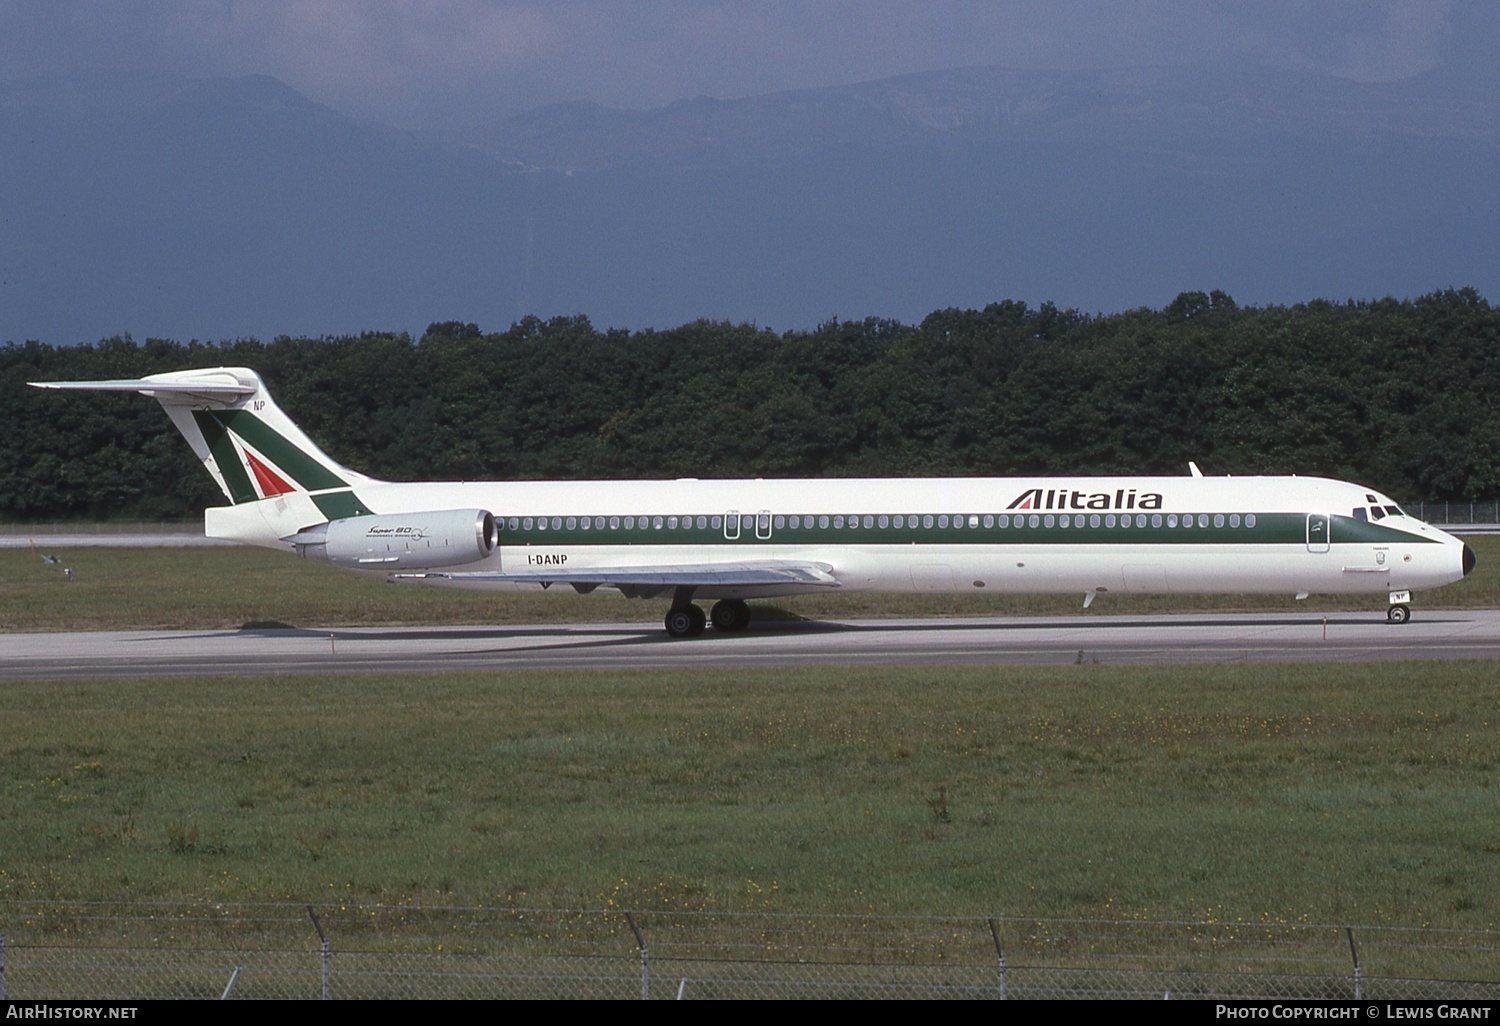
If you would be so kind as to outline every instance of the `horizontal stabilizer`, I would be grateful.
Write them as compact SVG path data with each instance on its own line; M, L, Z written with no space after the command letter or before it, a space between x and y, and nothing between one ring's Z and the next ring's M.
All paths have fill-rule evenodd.
M255 394L258 390L257 386L242 383L231 375L220 373L197 374L187 373L177 373L151 376L143 378L88 381L30 382L30 386L45 389L116 392L136 392L166 401L214 400L221 402L231 402Z

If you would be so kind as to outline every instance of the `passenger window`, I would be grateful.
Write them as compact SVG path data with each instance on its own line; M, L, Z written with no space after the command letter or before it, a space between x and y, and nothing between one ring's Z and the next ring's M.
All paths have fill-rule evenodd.
M508 524L510 530L515 531L519 529L520 523L519 518L513 517L509 519Z
M778 514L774 519L774 526L776 530L780 530L784 527L785 518Z
M1161 528L1164 520L1160 514L1154 514L1151 518L1151 526L1154 528Z
M566 520L566 526L568 530L575 530L577 527L577 519L574 517L568 517Z
M1247 514L1244 521L1246 528L1254 528L1256 525L1256 516L1253 514Z
M1231 528L1239 528L1240 526L1241 519L1239 514L1231 514L1229 518L1229 524Z
M695 526L699 529L703 529L707 527L707 520L706 516L700 515L695 518Z
M1030 528L1037 528L1040 524L1040 516L1033 514L1028 517L1027 523Z
M1010 518L1008 514L1002 514L997 517L997 525L999 528L1006 529L1010 527Z
M1208 528L1208 516L1205 514L1199 514L1197 517L1197 526L1200 528Z
M821 529L827 529L829 526L830 518L826 515L820 515L818 518L818 527Z
M1096 529L1100 527L1101 523L1101 517L1097 513L1089 516L1089 524L1090 528Z
M934 522L934 516L930 515L924 515L922 519L922 526L927 529L932 529Z
M655 516L651 521L653 529L660 530L664 524L664 518L660 516Z
M523 519L523 529L527 531L531 531L534 525L534 521L532 517L528 517Z
M1213 523L1215 528L1223 528L1225 519L1222 514L1214 514Z
M1071 526L1071 519L1070 515L1064 515L1059 518L1060 527L1067 528Z
M1176 528L1178 525L1178 517L1174 514L1169 514L1167 517L1167 527L1172 528Z
M874 525L874 518L870 515L864 515L861 522L864 528L872 528Z
M888 527L890 522L888 515L879 515L877 522L879 528L884 529Z

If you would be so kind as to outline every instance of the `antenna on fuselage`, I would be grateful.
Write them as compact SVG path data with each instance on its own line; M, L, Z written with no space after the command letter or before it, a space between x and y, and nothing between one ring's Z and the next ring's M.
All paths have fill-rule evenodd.
M1189 461L1188 466L1192 477L1197 478L1201 478L1204 476L1197 464L1193 461Z

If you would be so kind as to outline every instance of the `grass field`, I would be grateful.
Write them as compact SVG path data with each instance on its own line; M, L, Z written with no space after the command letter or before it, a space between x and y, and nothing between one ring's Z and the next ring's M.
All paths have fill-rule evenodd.
M80 548L65 552L63 564L46 564L27 549L0 550L0 630L175 628L236 628L248 622L279 622L297 626L659 621L665 609L664 601L631 601L607 591L581 597L565 587L522 594L464 592L388 583L267 550L248 548L156 549ZM954 615L1022 615L1080 613L1081 596L888 595L856 593L807 596L778 600L780 610L812 618ZM1383 610L1383 597L1344 598L1315 596L1301 603L1288 596L1110 596L1097 600L1086 615L1199 610ZM1415 596L1415 609L1500 606L1500 536L1470 538L1479 560L1474 574L1459 583ZM62 573L64 565L75 572L71 582Z
M1494 662L1359 665L812 670L8 683L0 691L0 897L10 899L297 900L746 911L919 913L1500 927L1500 718L1496 717Z

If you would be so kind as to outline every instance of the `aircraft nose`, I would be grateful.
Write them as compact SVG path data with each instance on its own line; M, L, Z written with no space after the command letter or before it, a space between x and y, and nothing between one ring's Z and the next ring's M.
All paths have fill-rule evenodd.
M1469 576L1475 567L1476 563L1476 558L1472 549L1468 544L1464 544L1462 556L1462 565L1463 573L1465 577Z

